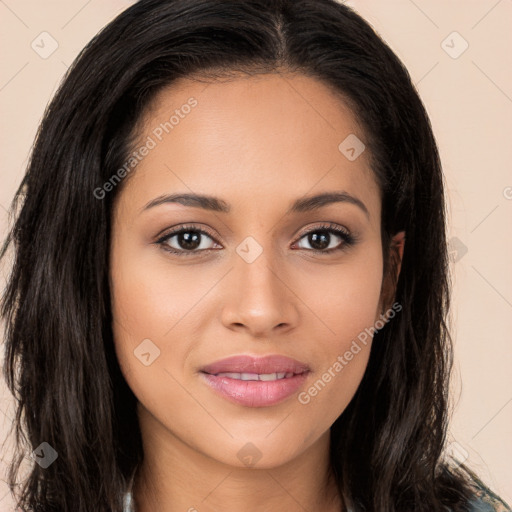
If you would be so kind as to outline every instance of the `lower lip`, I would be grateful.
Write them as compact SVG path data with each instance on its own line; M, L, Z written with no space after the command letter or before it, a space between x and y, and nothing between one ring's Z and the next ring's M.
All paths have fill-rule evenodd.
M271 381L247 381L212 375L202 372L202 375L207 384L222 396L232 402L249 407L265 407L274 405L283 401L298 391L303 384L307 377L307 372L290 377Z

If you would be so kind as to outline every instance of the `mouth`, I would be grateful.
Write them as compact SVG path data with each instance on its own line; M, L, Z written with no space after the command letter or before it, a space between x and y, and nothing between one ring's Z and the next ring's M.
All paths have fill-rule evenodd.
M303 384L311 370L308 365L288 357L276 355L261 357L242 355L224 359L203 367L200 371L201 376L206 384L217 394L233 403L249 407L268 407L282 402L298 391Z
M237 380L248 381L272 381L279 380L292 377L297 374L292 372L266 373L266 374L248 373L220 372L222 373L212 374L217 377L226 377Z

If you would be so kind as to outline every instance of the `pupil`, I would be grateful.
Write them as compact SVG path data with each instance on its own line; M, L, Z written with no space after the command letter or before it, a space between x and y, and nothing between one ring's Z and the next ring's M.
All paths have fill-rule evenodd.
M200 244L200 233L189 231L191 232L183 232L178 235L178 242L180 246L184 249L190 249L188 250L196 249Z
M327 248L329 245L329 233L325 231L318 231L320 232L309 234L309 242L314 249L321 250Z

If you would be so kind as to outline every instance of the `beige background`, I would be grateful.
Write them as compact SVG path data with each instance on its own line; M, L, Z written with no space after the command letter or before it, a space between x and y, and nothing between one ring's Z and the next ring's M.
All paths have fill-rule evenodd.
M443 160L450 205L449 229L453 254L454 295L452 332L456 343L456 364L453 389L454 414L450 429L451 449L463 456L494 490L512 504L512 347L512 244L511 240L512 200L512 50L512 0L354 0L348 2L371 23L406 64L431 117ZM1 29L0 36L4 50L0 76L0 92L2 160L0 179L0 226L3 238L8 221L6 211L24 171L29 151L44 109L64 73L79 51L97 31L132 2L124 0L0 0ZM13 402L2 381L0 385L0 435L2 442L13 415ZM0 481L0 512L11 510L13 506L4 483ZM39 54L52 49L52 44L59 46L50 56ZM2 268L2 287L8 269ZM6 466L0 462L0 479Z

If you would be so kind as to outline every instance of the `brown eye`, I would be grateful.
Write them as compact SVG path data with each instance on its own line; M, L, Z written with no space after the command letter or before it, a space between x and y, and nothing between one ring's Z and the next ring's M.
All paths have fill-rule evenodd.
M355 237L341 227L334 225L327 225L314 228L303 235L300 240L305 239L310 248L306 247L298 247L302 249L310 250L316 253L320 253L327 254L341 250L355 243Z
M175 254L187 256L212 249L212 242L215 242L210 234L203 229L192 226L184 226L161 237L156 243L162 245L165 250Z

